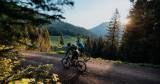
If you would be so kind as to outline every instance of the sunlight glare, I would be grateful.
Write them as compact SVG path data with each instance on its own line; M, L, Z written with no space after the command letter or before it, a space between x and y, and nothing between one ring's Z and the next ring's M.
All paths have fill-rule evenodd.
M124 22L125 25L127 25L131 23L131 19L129 18L127 18Z

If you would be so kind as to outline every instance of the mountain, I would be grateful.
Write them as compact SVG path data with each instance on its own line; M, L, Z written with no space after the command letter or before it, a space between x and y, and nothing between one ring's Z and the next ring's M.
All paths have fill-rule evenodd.
M73 25L72 24L61 21L54 21L54 23L53 21L51 25L49 25L48 29L51 36L56 36L60 33L59 32L63 33L63 35L76 36L78 34L82 35L83 36L89 36L93 37L96 35L94 34L88 30L82 27L80 27Z
M108 29L109 23L110 22L105 22L103 23L102 23L99 25L95 27L90 29L90 31L96 35L96 36L101 37L105 37L103 36L107 35L107 30L105 29ZM120 36L121 38L124 32L123 33L125 26L124 24L121 24L120 29Z
M106 28L107 30L107 26L110 24L106 22L103 23L95 27L90 29L90 31L98 36L100 36L104 37L107 33Z

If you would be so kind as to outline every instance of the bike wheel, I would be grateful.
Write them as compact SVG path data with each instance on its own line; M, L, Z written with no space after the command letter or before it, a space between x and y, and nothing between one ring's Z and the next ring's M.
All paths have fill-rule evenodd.
M71 64L70 65L70 61L68 59L64 58L61 60L61 61L64 68L69 69Z
M80 72L85 72L86 70L86 66L85 62L81 61L78 61L76 64L77 70Z
M82 57L85 62L90 60L90 58L91 58L89 53L85 52Z

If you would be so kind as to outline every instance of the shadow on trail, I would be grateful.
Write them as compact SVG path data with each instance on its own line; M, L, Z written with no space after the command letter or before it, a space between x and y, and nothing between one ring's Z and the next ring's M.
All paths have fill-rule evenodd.
M67 70L67 72L61 74L61 77L62 81L61 79L62 84L87 84L83 81L82 80L81 78L85 76L87 76L87 74L86 73L82 73L70 70Z
M63 56L44 56L41 54L42 55L37 54L39 55L35 54L33 54L28 56L27 56L23 62L22 63L23 67L25 67L30 65L35 66L47 64L53 64L53 70L50 71L50 73L57 73L59 76L62 83L63 84L86 84L80 79L83 77L87 74L87 72L83 73L78 72L75 68L65 69L63 67L61 63L61 58L62 60Z

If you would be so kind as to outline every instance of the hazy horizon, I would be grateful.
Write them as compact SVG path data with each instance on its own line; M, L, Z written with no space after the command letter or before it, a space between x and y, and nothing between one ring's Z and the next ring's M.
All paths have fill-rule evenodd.
M64 17L65 17L67 18L63 21L70 23L74 25L83 27L87 29L93 28L94 27L104 22L108 22L111 18L112 17L114 12L117 7L120 13L122 23L125 22L127 16L130 8L131 6L131 2L130 4L129 0L100 0L102 1L96 0L91 0L93 1L87 0L76 0L75 3L74 7L70 8L66 8L66 11L64 13Z

